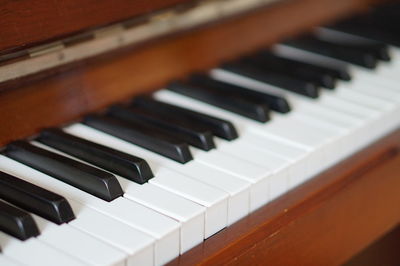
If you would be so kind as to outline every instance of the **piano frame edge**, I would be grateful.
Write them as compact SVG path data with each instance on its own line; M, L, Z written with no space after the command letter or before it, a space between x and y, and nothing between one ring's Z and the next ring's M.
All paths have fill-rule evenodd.
M263 207L229 227L223 230L173 261L168 265L286 265L339 265L347 261L383 235L400 224L400 194L398 189L400 185L400 127L398 129L366 148L362 150Z
M134 47L130 47L100 56L70 64L34 75L0 84L0 147L13 140L28 137L39 132L41 129L75 121L87 113L100 110L111 104L137 94L160 88L170 80L182 77L193 71L205 70L215 66L221 62L272 44L284 38L310 29L314 26L366 9L373 0L287 0L264 8L185 32L165 37ZM307 12L307 16L295 16ZM293 18L287 21L287 17Z

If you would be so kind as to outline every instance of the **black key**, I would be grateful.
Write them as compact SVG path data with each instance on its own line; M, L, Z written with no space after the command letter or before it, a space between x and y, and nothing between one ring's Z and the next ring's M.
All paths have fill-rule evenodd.
M28 213L8 204L0 200L0 230L8 234L21 240L26 240L31 237L35 237L39 235L39 230L35 222L29 213Z
M172 136L203 150L208 151L216 147L213 140L213 136L211 132L201 128L189 122L183 122L179 120L172 119L160 113L138 107L132 107L112 106L109 111L108 114L117 118L138 123L148 124L157 128L161 131L165 132L165 134Z
M351 45L339 44L325 41L317 39L313 37L306 36L306 37L299 38L292 40L284 42L284 44L300 49L316 53L322 55L337 59L353 64L361 66L367 68L372 69L377 66L378 59L373 52L369 50L367 46L363 45Z
M138 123L128 122L108 116L103 115L87 116L84 123L92 127L127 141L164 156L172 159L181 163L185 163L193 159L188 146L186 143L171 137L160 131L156 128Z
M87 192L104 200L109 201L122 196L123 192L121 187L115 176L109 173L80 162L35 146L29 143L21 141L17 141L8 145L4 153L9 157L62 181Z
M244 76L281 88L290 91L312 98L318 98L319 94L319 88L315 83L303 80L282 74L274 72L264 70L261 68L251 64L240 62L235 62L222 65L222 69Z
M367 43L363 46L366 46L364 47L359 48L363 50L366 52L370 52L376 56L379 60L386 61L391 61L391 59L388 47L387 45L382 43L376 42L369 42L371 43Z
M56 149L71 155L85 161L104 169L117 174L142 185L154 176L149 166L145 160L104 146L82 139L66 133L58 129L49 129L42 131L36 140Z
M243 59L246 63L247 62L253 63L267 70L278 72L284 74L307 81L313 82L319 86L331 89L335 88L337 78L332 72L311 64L277 56L268 51L263 51L255 55L247 57Z
M327 26L328 28L336 30L358 36L377 41L400 47L400 36L398 26L400 22L399 17L400 12L397 5L397 8L388 8L378 9L371 13L366 15L355 16L349 19L344 20L338 23L333 25Z
M266 104L273 110L282 113L286 113L290 112L291 108L289 104L285 98L281 96L277 95L270 94L266 92L262 92L249 89L235 85L216 80L213 79L205 75L195 75L191 77L190 81L194 84L207 87L225 94L235 94L239 97L245 98L252 101Z
M40 187L15 177L2 172L0 172L0 198L5 200L23 209L27 210L51 221L57 224L67 223L75 218L75 216L67 200L63 197Z
M377 41L364 38L336 30L330 29L327 27L321 27L318 33L318 38L328 42L346 45L352 48L355 48L366 53L370 53L374 55L378 59L384 61L390 61L391 59L388 46L384 43Z
M211 116L173 105L155 100L149 97L142 96L140 97L136 97L133 101L133 105L142 107L148 110L153 110L157 112L163 113L169 117L176 120L180 119L185 122L192 122L198 124L206 129L211 131L214 135L227 140L232 140L237 138L238 136L237 132L234 126L231 122Z
M211 90L205 87L201 86L197 86L190 84L186 82L173 82L167 86L167 89L198 100L232 112L257 121L262 122L267 122L269 119L269 107L265 104L261 104L241 98L231 94L227 95L214 90Z

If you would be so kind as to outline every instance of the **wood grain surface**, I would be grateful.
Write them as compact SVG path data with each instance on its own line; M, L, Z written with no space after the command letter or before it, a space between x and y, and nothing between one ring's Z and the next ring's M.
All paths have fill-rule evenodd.
M66 1L58 0L0 0L0 54L3 53L13 51L68 36L76 33L110 24L136 16L147 14L154 11L186 2L191 2L188 0L113 0L70 0Z
M400 265L400 254L399 250L400 244L400 223L396 228L392 230L380 238L361 252L357 254L351 259L342 266L373 266L380 265L391 266L395 266Z

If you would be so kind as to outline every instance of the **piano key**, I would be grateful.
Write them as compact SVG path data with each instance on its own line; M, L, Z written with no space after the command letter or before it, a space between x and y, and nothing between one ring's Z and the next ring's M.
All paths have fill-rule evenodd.
M246 86L249 88L262 91L268 91L272 93L278 93L287 95L291 94L279 88L272 88L267 84L254 80L231 73L219 70L213 70L212 75L218 79L227 80L231 82L235 82L235 84L242 84L242 86ZM324 104L324 102L330 102L332 106L336 106L336 108L340 108L345 109L356 115L363 117L376 116L377 112L373 110L369 110L361 106L358 106L342 100L337 97L331 96L332 94L328 95L324 94L324 97L318 100L318 104ZM353 109L353 112L349 109Z
M207 165L251 182L258 184L254 189L252 204L253 208L257 208L266 202L268 198L267 194L263 191L267 191L268 183L266 177L270 174L268 169L248 163L238 159L232 158L223 154L219 154L218 152L212 151L203 154L199 151L197 151L197 160Z
M203 206L207 208L205 215L205 238L207 238L226 227L228 223L228 193L187 177L176 172L168 170L170 169L160 167L156 178L150 182L152 184L179 195Z
M264 153L270 154L270 155L290 162L289 176L287 182L288 189L292 188L303 182L308 176L310 171L309 168L312 168L312 159L310 154L311 152L298 148L275 139L266 137L267 136L256 134L258 133L248 132L240 141L241 144L263 152ZM273 198L274 194L275 193L271 192L269 197Z
M77 227L95 236L112 244L116 243L118 249L123 244L123 250L129 254L130 254L128 261L141 261L142 264L153 265L153 248L148 246L149 241L147 236L143 236L143 234L121 223L114 221L106 216L84 207L84 206L72 200L68 200L74 203L74 209L79 212L78 218L68 223L71 225L78 225ZM71 208L65 198L22 180L12 177L12 180L19 180L11 184L21 189L26 188L35 198L18 197L18 198L22 205L31 206L30 209L38 209L38 206L43 205L43 202L37 200L38 197L46 199L52 196L57 200L63 203L67 202L69 210L72 214ZM51 204L49 207L46 201L44 206L51 211L53 206ZM38 211L33 211L41 216L41 209ZM145 250L138 252L138 248ZM119 232L123 227L123 233ZM1 183L7 185L7 183L3 182ZM114 232L116 228L118 231ZM109 228L106 230L103 228Z
M307 146L300 143L295 143L279 137L272 134L268 134L263 127L256 123L252 123L251 120L246 120L240 117L222 110L208 106L202 103L175 94L175 95L170 92L164 91L159 91L154 95L160 100L165 101L169 103L184 106L189 106L194 110L206 113L206 114L218 116L233 121L235 125L243 137L249 132L253 132L257 134L261 134L265 138L271 138L279 142L285 143L290 145L301 149L304 153L308 153L307 156L311 155L311 148ZM304 170L303 172L299 173L299 176L303 176L307 174ZM300 160L304 163L311 159L307 157L307 160L304 159ZM317 156L318 152L313 154L313 156ZM305 169L306 167L302 168Z
M140 187L138 186L126 186L126 192L124 196L129 199L133 200L159 212L164 214L177 220L181 223L180 231L181 239L181 253L185 252L202 242L205 237L205 208L195 203L185 199L151 184L146 184Z
M311 98L317 98L319 95L319 88L313 82L306 81L292 77L282 74L264 70L253 65L244 63L235 62L235 63L224 64L220 68L226 71L232 72L237 74L258 80L276 86L283 88L287 90L295 92L299 94L307 96Z
M347 100L360 105L371 108L371 109L380 111L385 112L395 109L396 105L387 100L381 99L360 93L360 92L346 88L346 85L342 85L339 90L335 93L335 95L342 99Z
M380 86L378 87L370 83L366 82L364 83L350 84L349 86L345 86L345 88L361 92L363 94L370 95L370 96L390 101L396 103L400 102L400 91L397 91L385 86Z
M221 140L217 142L218 146L218 150L236 157L240 150L241 158L245 157L250 162L254 163L258 165L265 166L270 169L272 174L268 177L269 181L269 189L268 193L269 201L276 198L289 190L290 175L291 173L290 162L288 159L284 159L278 156L275 156L267 152L263 149L257 149L253 147L242 142L237 142L232 145L224 141Z
M153 182L166 177L169 181L168 186L177 194L182 195L182 190L185 195L191 195L191 201L175 195L163 189L160 189L152 184L146 184L142 186L137 185L121 177L119 180L125 192L124 196L140 203L181 222L181 252L184 252L202 242L205 237L208 237L226 227L227 223L227 195L225 192L221 198L220 192L198 182L187 180L181 176L179 184L173 184L172 181L180 176L176 173L170 173L165 168L164 171L158 171L157 176ZM194 188L204 188L199 198L199 193L193 193ZM60 152L49 148L52 152ZM207 211L200 205L207 207ZM205 211L206 218L203 216ZM194 201L199 204L191 202ZM69 156L64 154L61 155Z
M174 119L181 119L186 122L187 121L191 121L211 131L214 135L227 140L232 140L237 139L238 135L232 123L228 121L213 117L202 114L203 113L194 112L188 109L182 108L157 101L150 97L140 96L142 97L134 97L133 104L141 107L163 113Z
M317 130L312 131L306 129L302 132L296 132L296 127L291 125L292 120L290 123L276 117L274 120L265 125L263 125L256 123L251 123L251 120L243 119L231 113L229 114L205 104L174 93L164 90L156 93L156 97L161 97L169 100L176 99L182 102L183 105L200 107L204 110L201 111L209 110L209 112L213 112L213 115L218 115L225 114L229 115L229 119L236 123L245 123L251 126L252 130L260 131L264 134L270 135L274 135L275 137L284 139L289 142L295 145L311 149L314 147L320 146L324 142L325 136L317 132ZM293 121L292 125L300 123L297 121ZM285 126L285 130L279 128L279 126ZM267 131L270 127L272 132Z
M234 95L226 95L217 91L209 89L203 86L196 86L189 83L179 82L175 82L168 85L167 89L183 95L197 99L230 111L249 118L261 122L265 122L269 120L269 106L265 104L261 104L247 99L242 99Z
M376 110L370 109L366 107L358 105L356 105L346 100L344 100L337 98L329 98L325 97L324 99L321 99L321 103L334 109L341 110L345 110L347 114L348 113L360 118L367 118L374 117L378 116L378 112Z
M329 41L334 43L337 42L355 46L362 51L371 53L375 56L380 60L385 61L391 61L391 57L389 52L389 48L386 44L381 42L368 39L345 33L338 31L333 30L326 27L320 27L316 29L315 35L320 39Z
M250 209L252 211L267 203L269 199L268 195L269 185L269 176L271 176L271 171L267 167L248 162L240 158L236 158L223 153L217 152L213 152L205 153L197 150L196 156L196 160L210 167L232 175L247 181L251 182L253 185L251 190Z
M94 195L104 200L109 201L113 200L121 196L123 192L116 178L112 175L108 173L78 162L42 149L26 142L18 141L10 144L6 147L5 154L8 156L56 178Z
M379 19L379 21L375 19L372 13L368 15L362 15L351 18L332 25L327 26L328 28L354 35L382 42L392 44L390 45L400 46L400 40L397 35L387 27L390 23L389 20L387 25L381 25L383 21ZM384 19L387 21L387 17Z
M107 215L101 213L85 206L74 200L70 200L72 207L77 214L77 218L68 224L96 238L108 243L127 254L126 263L128 265L155 265L154 258L155 255L154 250L155 238L136 229L126 224L116 220Z
M288 46L286 47L282 45L276 45L276 46L272 48L273 54L282 58L299 62L319 68L322 72L327 73L338 79L345 81L349 81L352 80L352 77L347 66L345 64L327 65L319 64L313 61L310 62L306 60L306 61L302 60L301 58L291 57L290 49L292 49ZM289 54L288 52L289 49Z
M250 63L250 64L254 64L264 69L281 73L286 75L295 77L304 80L312 82L319 86L331 89L335 88L336 81L336 77L331 71L327 71L317 66L310 64L277 56L270 52L265 50L254 55L244 58L243 60Z
M378 112L371 110L367 110L363 107L341 99L337 97L325 93L315 104L305 98L290 92L284 92L283 90L276 88L272 88L266 84L230 73L217 70L213 70L212 74L218 79L226 80L252 89L264 91L265 90L277 93L284 93L284 94L292 104L296 110L310 117L314 117L320 120L318 124L323 123L324 119L328 119L332 122L336 123L342 119L349 120L348 116L352 116L350 120L360 120L354 125L366 125L366 123L372 119L376 119L379 115ZM371 129L362 128L356 135L357 137L349 142L350 143L356 142L355 147L359 147L368 142L365 134L362 134L363 130L372 130ZM332 161L336 162L341 155L347 152L336 149L335 153L329 153L332 154L338 154L338 157ZM365 115L359 116L351 113L351 109L353 109L360 114L369 113L370 115ZM304 112L304 108L309 109L309 112ZM354 147L351 146L347 147L348 150ZM301 104L301 110L299 110L299 104ZM321 117L321 112L325 114ZM332 113L332 109L334 112L336 108L336 112ZM317 165L320 167L323 165L319 164ZM339 111L339 116L336 115ZM326 164L331 165L331 162ZM340 112L344 112L341 115ZM319 169L317 167L313 169ZM345 116L344 118L340 116Z
M324 66L334 67L337 68L337 67L342 68L346 63L337 59L323 55L300 49L292 47L279 44L280 45L275 46L274 51L287 57L293 58L307 62ZM373 72L370 70L359 67L355 65L351 65L349 68L349 71L354 78L358 81L360 80L364 82L370 81L374 83L378 82L390 84L395 68L390 69L386 68L382 68L382 65L375 70L380 75L371 75ZM390 71L382 71L382 69L388 70Z
M205 223L205 208L193 202L183 198L150 184L139 185L128 180L117 176L118 180L123 188L125 198L133 200L141 204L157 211L180 222L181 251L182 253L201 243L205 237L204 228L215 230L212 226L213 222L211 218L210 225ZM77 159L52 148L39 144L42 148L61 155L66 156L72 159ZM222 216L223 221L216 224L222 225L222 227L215 228L217 232L226 226L226 215ZM221 210L226 213L226 203L224 209ZM209 197L213 197L212 193Z
M254 91L241 87L230 84L213 79L205 75L196 75L191 77L191 81L197 84L203 85L226 94L232 94L232 93L236 94L240 97L251 99L254 101L259 101L260 103L264 103L268 105L270 109L281 113L288 113L291 109L289 104L286 99L280 96L268 94L269 93L262 93Z
M37 226L32 217L26 212L6 203L5 201L0 201L0 230L8 234L21 240L26 240L32 237L36 237L40 234Z
M92 164L119 175L121 175L137 183L142 184L146 182L153 177L153 173L147 163L142 159L135 156L129 155L107 147L96 144L92 142L81 139L68 134L58 129L45 129L36 139L36 140L46 145L54 148L86 161Z
M300 49L312 52L337 59L363 67L372 69L377 66L378 60L373 50L367 45L348 45L329 42L325 41L309 36L299 38L290 40L284 42L284 46L285 45L291 46Z
M76 258L90 265L110 265L121 266L125 265L126 254L123 252L73 227L68 224L57 225L46 220L38 216L34 215L33 216L41 232L37 239L59 250L61 250L66 254Z
M187 123L172 119L169 117L163 116L163 113L157 113L151 110L145 110L139 107L130 107L114 106L109 109L108 115L109 114L123 120L146 124L148 124L155 127L169 135L179 139L189 144L206 151L213 149L215 146L211 132L206 129L202 128L191 123Z
M75 216L67 200L63 197L50 191L44 189L35 185L2 172L0 172L0 198L1 198L19 207L34 213L47 219L57 224L65 223L69 222L75 218Z
M75 200L88 208L93 209L116 220L135 228L156 238L156 242L154 247L155 251L155 264L157 265L166 263L179 255L179 223L174 220L127 199L120 197L110 202L107 202L100 199L76 188L51 177L34 169L20 163L7 157L0 155L0 170L34 184L57 193L63 194L66 198Z
M23 265L42 266L52 266L56 265L65 266L82 266L89 265L82 261L68 255L63 252L52 247L42 242L35 238L33 238L23 241L11 237L0 231L0 245L2 248L2 254L6 257L16 261Z
M392 89L397 91L399 90L398 83L399 79L398 74L397 74L399 70L398 66L395 66L391 69L387 69L389 68L383 69L378 69L378 75L372 75L368 72L358 68L353 68L352 71L354 76L355 76L364 83L370 83L377 86L381 86Z
M371 73L356 66L352 66L351 69L352 75L356 77L355 81L356 84L360 83L360 86L369 86L369 84L374 84L380 87L390 87L397 90L397 82L393 82L393 78L389 76L387 71L381 71L380 72L378 68L379 75L371 75ZM371 133L367 137L365 134L361 135L358 141L362 145L355 145L359 147L363 146L362 143L368 143L373 140L386 133L383 132L389 132L391 128L390 125L394 123L388 123L391 116L396 121L394 113L384 119L377 119L375 116L375 123L382 124L379 126L375 126L365 130ZM295 57L310 61L314 61L323 64L341 64L333 59L320 56L302 51L296 50L285 49L284 48L285 52L290 54ZM350 111L348 107L345 107L345 113ZM392 71L396 69L397 68L392 68ZM354 86L350 84L349 86Z
M327 158L326 162L322 164L315 159L311 160L316 162L310 164L316 164L316 167L311 167L308 169L316 169L313 171L318 171L322 169L322 165L331 165L332 163L337 161L339 157L333 156L333 158L329 158ZM339 146L334 144L336 143L331 141L330 148L336 150L337 152ZM235 120L231 117L224 116L225 119L230 119L235 122L236 127L238 125ZM341 103L338 99L335 104L337 108ZM186 103L187 106L194 106L193 102L189 103ZM366 141L361 138L362 139L358 142L361 143L366 143ZM359 109L357 105L352 104L353 108ZM344 134L340 131L337 132L341 134L337 136L336 135L336 139L342 134ZM361 119L370 119L370 117L365 117ZM329 153L325 152L325 154L329 154L332 157L330 151ZM235 81L235 85L239 83ZM344 141L340 141L343 143L340 145L343 145ZM345 152L340 152L341 155ZM217 113L213 113L214 116ZM374 116L376 118L375 113ZM199 109L196 110L199 111ZM299 179L302 180L302 178ZM347 103L350 104L352 103Z
M186 181L181 177L180 188L187 194L192 193L192 197L194 188L204 188L200 203L198 197L194 201L200 204L199 205L157 187L152 184L146 184L142 186L137 185L122 177L117 177L125 193L124 194L125 197L136 201L157 211L175 219L181 221L181 246L186 249L182 250L183 252L202 242L204 238L204 231L205 229L208 237L225 227L227 223L227 196L225 193L222 197L216 194L215 189L213 190L203 185L193 181L186 186L181 183ZM165 168L163 172L157 171L157 180L164 176L168 179L167 184L171 185L170 181L174 178L176 179L179 174L168 171ZM43 147L64 156L70 156L49 147ZM208 201L207 210L200 206L204 201ZM207 217L205 221L204 212ZM176 185L172 185L176 190Z
M213 187L217 188L230 194L228 201L228 225L247 215L249 211L249 198L250 182L248 182L223 172L206 166L194 160L188 163L183 165L124 141L115 137L81 124L75 124L63 129L72 134L86 139L90 139L95 142L104 145L109 145L129 154L136 153L140 154L145 157L155 172L156 176L150 183L155 182L159 173L161 173L168 169L179 172L187 177L201 182ZM203 196L198 195L197 202L201 199L204 201ZM173 186L175 191L179 189L178 186ZM192 193L192 199L198 193ZM172 184L168 183L170 189L172 189ZM178 194L183 195L182 189ZM164 182L162 186L167 186ZM212 200L211 196L208 200Z
M6 257L4 255L0 255L0 265L13 266L23 266L23 265L16 261Z
M353 151L362 147L386 133L391 129L390 125L394 123L388 123L392 117L392 121L396 121L394 112L389 114L378 110L373 110L369 108L367 103L359 104L359 100L353 102L349 99L343 100L336 96L335 93L329 95L325 95L318 101L318 105L344 113L346 115L356 116L355 118L364 121L357 124L362 126L355 130L355 134L348 135L349 139L352 138L350 142L352 146L346 147L350 151L350 147L354 147ZM352 66L350 70L358 76L358 72L370 77L373 76L363 69ZM329 63L337 64L336 61L329 59ZM337 154L346 154L346 152L342 150ZM239 80L235 80L235 84L240 84ZM380 126L373 126L372 121L377 125L380 124ZM367 135L362 132L371 132ZM319 116L318 111L314 116ZM386 115L384 119L382 119L382 115ZM264 86L261 90L266 88L265 84ZM337 162L337 158L332 161ZM290 98L288 99L293 104ZM357 79L353 82L357 82ZM282 92L280 89L278 92ZM337 157L341 159L341 156ZM296 106L294 106L295 110Z
M89 126L121 138L127 141L141 146L145 148L182 163L186 163L193 159L186 143L176 139L174 139L160 132L155 128L146 126L138 123L128 123L121 120L105 116L90 116L85 119L84 123Z

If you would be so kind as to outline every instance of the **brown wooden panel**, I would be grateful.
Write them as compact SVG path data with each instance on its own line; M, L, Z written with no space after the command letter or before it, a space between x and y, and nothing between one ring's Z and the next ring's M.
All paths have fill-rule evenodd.
M392 266L396 266L400 265L400 251L399 253L400 245L400 223L397 227L389 232L369 246L350 260L343 265L346 266L374 266L379 265Z
M400 223L400 195L399 191L400 183L400 129L393 134L325 172L279 198L238 222L208 239L202 244L189 251L174 261L169 265L222 265L338 265L343 263Z
M11 50L32 45L67 36L71 34L92 28L106 25L140 15L147 14L154 11L181 3L189 2L189 0L114 0L70 0L66 1L58 0L24 0L20 1L10 0L2 0L0 3L0 54L4 50Z
M296 0L284 2L215 24L192 31L165 38L119 52L83 62L65 69L58 69L52 76L38 79L34 80L10 82L2 85L4 90L0 92L0 146L14 139L26 137L37 132L43 127L54 126L76 119L86 113L100 109L114 102L125 99L136 93L152 89L159 88L169 80L183 76L195 70L210 68L223 61L273 43L287 36L309 29L313 26L351 13L363 7L367 1L361 0Z

